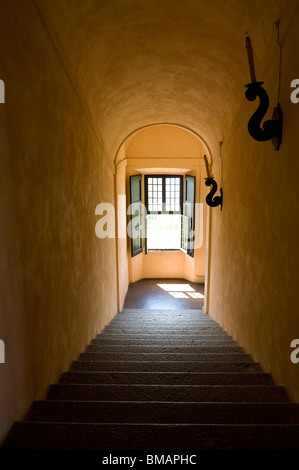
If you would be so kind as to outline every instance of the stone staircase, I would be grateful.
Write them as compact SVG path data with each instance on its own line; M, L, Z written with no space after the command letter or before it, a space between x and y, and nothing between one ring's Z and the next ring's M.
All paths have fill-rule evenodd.
M218 324L200 310L180 311L156 311L128 310L116 316L72 364L68 372L63 373L58 383L50 386L45 400L34 402L24 421L14 423L3 445L3 449L247 449L272 449L299 448L299 404L291 403L284 389L274 384L272 378L261 369Z

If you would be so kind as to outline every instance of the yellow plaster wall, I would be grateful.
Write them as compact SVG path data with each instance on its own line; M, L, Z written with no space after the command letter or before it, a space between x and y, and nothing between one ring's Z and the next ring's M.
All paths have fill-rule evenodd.
M126 140L125 146L128 158L148 159L159 158L159 159L166 158L174 159L191 158L197 159L201 158L204 147L202 143L196 135L190 131L182 127L176 125L160 124L146 127L136 132Z
M182 278L184 273L184 263L186 255L181 252L150 252L144 256L143 271L143 278Z
M290 82L298 76L298 64L299 18L298 13L294 17L283 16L281 23L282 65L281 73L280 102L283 114L283 141L279 152L273 151L271 142L259 143L251 138L247 130L247 122L257 107L257 103L250 103L239 89L242 108L232 128L228 129L223 140L223 180L224 202L222 214L218 209L211 209L212 221L210 285L210 313L260 363L264 370L271 373L278 384L284 385L293 400L299 402L299 365L290 361L292 339L299 337L299 304L298 297L299 263L298 235L299 231L298 203L299 145L299 104L293 104L290 99ZM265 119L271 118L273 107L277 104L279 49L276 42L276 32L273 25L272 42L262 67L257 72L258 80L262 80L270 98L270 109ZM217 174L220 178L219 160Z
M1 301L0 306L0 338L5 342L6 363L0 365L0 442L14 420L22 418L32 401L44 397L49 383L57 380L59 376L82 351L93 336L100 331L116 312L115 240L99 240L95 235L95 206L103 200L114 203L112 164L106 160L101 138L94 129L88 111L81 99L75 78L56 49L32 2L12 0L0 3L0 72L6 86L6 103L0 105L0 172L2 176L0 188L0 215L1 219L0 268Z

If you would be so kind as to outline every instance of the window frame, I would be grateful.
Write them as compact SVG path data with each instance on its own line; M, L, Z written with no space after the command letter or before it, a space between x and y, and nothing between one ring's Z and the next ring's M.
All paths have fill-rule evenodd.
M185 190L183 210L183 214L188 217L188 236L187 243L193 245L189 245L186 252L190 257L194 258L194 253L195 231L195 221L196 187L196 177L192 175L185 175ZM188 191L188 186L189 186L188 182L192 184L193 188L192 192L193 196L190 200L189 196ZM189 215L186 214L187 210L187 203L192 205L192 213ZM191 241L190 237L191 232L193 236Z
M131 209L133 204L139 204L139 215L134 214L130 214L131 231L130 235L131 241L131 258L143 252L143 233L142 235L143 230L142 226L143 220L143 203L142 199L143 195L142 193L143 187L142 177L141 173L136 175L131 175L129 179L130 193L130 199ZM133 225L133 221L137 219L135 218L139 218L139 223L138 227L140 227L140 231L139 242L138 246L135 249L134 245L133 232L132 234ZM133 193L134 191L133 187L134 183L138 185L139 199L134 200Z
M189 242L194 243L195 229L195 216L196 194L196 176L191 175L171 174L166 174L146 174L142 176L141 174L131 175L129 179L130 185L130 196L131 204L134 202L140 204L139 218L140 234L141 234L138 248L134 250L132 238L131 240L131 256L134 257L145 250L145 254L156 251L169 252L177 252L181 251L194 259L194 245L189 246ZM175 249L171 248L152 249L148 250L147 239L147 214L179 214L181 218L180 247ZM175 211L166 210L166 180L169 178L178 178L180 183L179 210ZM148 197L149 191L148 178L162 178L162 210L149 210L149 199ZM139 180L139 196L138 201L133 201L132 195L132 185L134 180ZM188 200L187 188L188 184L188 180L192 181L193 191L193 196L192 201ZM187 215L186 202L193 205L191 214ZM183 228L185 224L187 218L188 228L183 232ZM131 215L131 232L132 228L133 215ZM192 241L189 236L192 232L193 234ZM187 248L183 246L187 239ZM144 228L145 236L141 235ZM145 212L142 211L142 207L144 207ZM144 198L144 206L143 205Z
M175 174L149 174L144 176L145 200L146 214L178 214L183 215L183 199L184 201L183 186L184 176ZM179 178L180 182L180 211L165 211L166 197L166 178ZM150 211L148 207L148 178L162 178L162 211Z
M180 234L180 248L174 249L169 248L169 249L162 248L160 249L148 249L147 242L147 215L154 214L176 214L183 215L184 188L184 176L176 174L145 174L144 177L144 198L146 211L145 220L145 244L145 253L158 251L169 252L177 252L181 251L182 241L182 231ZM150 211L148 207L148 178L162 178L162 211ZM180 198L179 202L180 206L180 211L168 211L165 209L166 201L166 178L179 178L180 184Z

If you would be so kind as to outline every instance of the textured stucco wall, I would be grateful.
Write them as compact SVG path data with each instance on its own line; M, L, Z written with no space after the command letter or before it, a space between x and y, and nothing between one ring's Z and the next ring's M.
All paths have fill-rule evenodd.
M218 209L212 209L212 232L210 282L210 313L260 363L264 369L272 374L277 383L285 385L290 397L299 402L299 365L290 362L291 340L299 337L299 304L298 300L299 260L298 240L299 220L298 215L299 133L299 106L290 102L290 82L298 76L299 14L291 17L282 17L281 28L282 59L280 101L284 116L282 145L278 152L273 151L271 142L259 143L253 140L247 132L247 122L257 107L257 103L251 103L243 97L241 112L232 128L228 129L223 140L223 180L224 202L222 214ZM263 81L270 98L270 108L266 118L271 118L273 108L277 102L279 50L276 41L276 32L273 26L272 43L263 66L257 70L257 79ZM220 168L218 160L218 179Z
M56 381L61 371L69 367L70 361L76 358L90 340L109 320L116 312L115 240L99 240L95 235L95 206L102 201L113 202L113 179L112 168L106 160L100 136L96 134L86 108L79 95L76 83L54 46L32 3L11 0L0 3L0 74L6 85L6 103L0 105L0 170L1 178L0 215L1 219L0 268L1 299L0 304L0 338L5 342L6 364L0 364L0 441L4 436L13 420L22 418L32 401L44 396L49 382Z

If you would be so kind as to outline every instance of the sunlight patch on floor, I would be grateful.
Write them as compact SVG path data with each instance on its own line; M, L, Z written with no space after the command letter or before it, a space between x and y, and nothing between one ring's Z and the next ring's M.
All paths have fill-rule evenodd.
M172 297L177 298L187 298L200 299L204 299L204 295L199 292L196 292L194 288L189 284L157 284L160 288L169 293Z
M188 292L193 291L194 293L194 289L189 285L191 284L156 284L165 291L170 292Z

